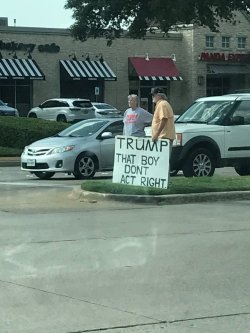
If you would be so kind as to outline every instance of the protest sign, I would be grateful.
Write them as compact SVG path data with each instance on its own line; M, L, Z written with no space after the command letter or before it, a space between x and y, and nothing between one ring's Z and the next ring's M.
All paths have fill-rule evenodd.
M130 185L143 186L161 188L168 188L169 166L169 140L160 140L153 142L151 138L119 136L116 136L115 147L114 167L113 172L113 182Z

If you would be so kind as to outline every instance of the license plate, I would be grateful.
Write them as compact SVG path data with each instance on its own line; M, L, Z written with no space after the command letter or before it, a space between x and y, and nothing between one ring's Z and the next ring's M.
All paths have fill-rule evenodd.
M34 159L28 159L27 162L27 166L35 166L36 160Z

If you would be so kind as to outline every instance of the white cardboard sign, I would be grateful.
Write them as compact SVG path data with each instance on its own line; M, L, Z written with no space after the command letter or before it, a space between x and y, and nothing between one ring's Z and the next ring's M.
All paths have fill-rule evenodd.
M113 168L113 182L130 185L153 187L166 189L168 187L169 167L169 140L158 140L157 142L153 142L151 138L147 138L120 136L116 136L115 143L114 170Z

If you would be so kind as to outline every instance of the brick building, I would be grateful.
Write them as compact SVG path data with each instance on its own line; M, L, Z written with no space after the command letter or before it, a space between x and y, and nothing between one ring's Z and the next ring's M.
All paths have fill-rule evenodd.
M142 41L123 37L114 41L111 47L107 47L105 38L90 39L83 43L73 39L68 30L64 29L31 28L8 26L8 20L0 17L0 99L18 108L21 114L25 116L30 108L51 97L82 97L89 98L93 101L105 101L124 111L127 106L127 94L136 92L140 97L142 106L152 111L152 105L150 91L153 86L160 86L164 88L177 115L197 97L209 95L219 95L241 89L250 89L250 74L249 59L250 45L249 41L250 29L250 23L249 16L238 12L236 26L229 23L222 22L219 33L212 33L209 29L190 25L171 32L166 36L159 33L148 35Z

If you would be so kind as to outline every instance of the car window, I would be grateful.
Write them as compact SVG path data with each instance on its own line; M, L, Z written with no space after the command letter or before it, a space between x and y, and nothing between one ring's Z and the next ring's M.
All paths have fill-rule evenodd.
M41 104L42 108L50 108L57 107L57 101L53 100L49 100L51 101L47 101Z
M56 107L69 107L69 104L67 102L63 101L55 101L57 102L56 105L57 103Z
M123 134L123 123L122 121L118 121L118 122L113 123L106 128L105 131L106 132L110 132L114 135L112 136L121 135Z
M186 123L184 122L190 123L188 122L201 123L209 123L214 124L225 117L228 113L234 103L235 102L229 101L198 101L193 104L178 118L177 123L182 122Z
M233 113L232 117L242 117L242 124L247 125L249 125L250 123L250 101L241 101L237 107L234 113Z
M99 131L104 125L108 123L108 121L107 120L103 120L97 121L95 119L91 119L91 120L80 122L67 128L58 134L58 136L64 136L83 137L87 137L92 135Z
M73 102L72 104L77 107L85 108L89 108L92 107L92 103L89 101L73 101Z

